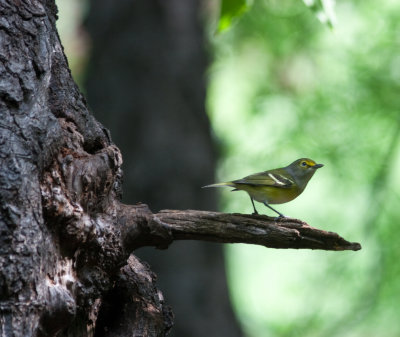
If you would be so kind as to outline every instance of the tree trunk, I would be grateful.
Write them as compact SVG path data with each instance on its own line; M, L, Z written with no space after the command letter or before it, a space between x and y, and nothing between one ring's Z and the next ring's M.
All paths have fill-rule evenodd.
M128 203L145 202L155 211L164 208L186 209L191 208L210 210L216 209L215 191L205 191L199 188L214 180L215 158L205 106L205 76L207 61L201 18L200 0L158 1L154 0L120 1L94 0L91 5L87 24L92 40L92 49L87 84L88 101L98 119L110 130L114 140L123 153L124 187L123 200ZM222 246L205 242L176 242L166 251L161 252L151 248L138 250L137 255L149 263L158 276L158 283L175 313L175 324L170 336L216 336L240 337L241 333L231 308L226 281Z
M107 130L92 117L87 108L85 100L72 79L55 26L56 8L53 1L24 0L12 1L0 0L0 204L0 336L165 336L172 326L172 314L155 284L155 276L146 265L130 254L139 247L150 246L165 248L175 240L197 239L224 242L245 242L277 247L284 247L330 249L360 249L359 245L347 242L331 233L324 234L292 219L284 219L278 223L271 218L201 212L164 211L154 215L144 204L131 206L120 203L122 158L118 149L111 141ZM198 224L197 233L193 233L193 220ZM315 247L315 241L322 242Z
M56 12L54 1L25 0L13 2L2 0L0 4L0 139L1 167L0 171L1 205L0 228L1 232L0 279L0 336L93 336L97 315L107 310L102 304L114 284L119 285L119 295L130 294L121 301L121 320L128 317L124 324L125 330L121 331L121 325L96 325L96 335L120 336L162 336L173 325L170 309L164 305L161 293L154 286L154 274L137 259L132 258L127 262L129 252L125 250L115 221L117 200L120 193L121 159L119 150L112 144L107 130L94 119L88 111L83 97L72 79L55 26Z

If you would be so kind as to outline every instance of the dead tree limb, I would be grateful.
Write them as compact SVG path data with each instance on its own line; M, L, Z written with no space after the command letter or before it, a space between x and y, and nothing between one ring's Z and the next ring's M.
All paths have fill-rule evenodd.
M229 214L223 213L193 210L163 210L156 214L152 214L145 204L132 206L120 205L120 212L119 221L122 226L127 245L131 249L135 249L143 245L150 245L165 249L173 240L200 240L224 243L242 243L255 244L273 248L315 249L339 251L344 250L361 250L361 244L347 241L336 233L313 228L301 220L289 218L275 218L262 215ZM139 223L143 224L139 228L134 224Z

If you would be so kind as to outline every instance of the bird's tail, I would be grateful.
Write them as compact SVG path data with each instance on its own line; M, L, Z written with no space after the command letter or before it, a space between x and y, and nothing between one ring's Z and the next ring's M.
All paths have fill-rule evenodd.
M222 182L224 183L219 183L207 185L202 187L202 188L217 187L235 187L233 183L231 182Z

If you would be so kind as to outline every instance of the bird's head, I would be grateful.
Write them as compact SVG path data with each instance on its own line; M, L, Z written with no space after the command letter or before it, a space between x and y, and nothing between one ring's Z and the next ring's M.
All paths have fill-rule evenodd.
M300 158L292 163L286 167L287 171L293 176L298 184L302 187L306 185L313 175L317 169L323 167L323 164L317 164L314 160L307 158Z

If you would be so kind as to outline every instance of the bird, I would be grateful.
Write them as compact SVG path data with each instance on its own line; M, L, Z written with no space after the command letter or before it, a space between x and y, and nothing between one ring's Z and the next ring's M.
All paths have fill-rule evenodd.
M254 210L254 214L258 214L254 204L254 200L261 203L279 215L279 218L286 217L281 213L269 205L274 204L282 204L291 201L301 194L316 171L318 169L324 166L323 164L317 164L314 160L307 158L301 158L296 160L286 167L279 168L253 174L240 179L226 182L212 184L204 186L202 188L217 187L233 187L233 191L244 191L248 193Z

